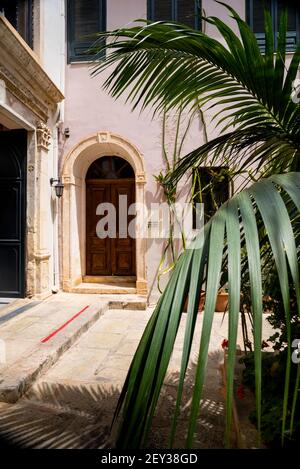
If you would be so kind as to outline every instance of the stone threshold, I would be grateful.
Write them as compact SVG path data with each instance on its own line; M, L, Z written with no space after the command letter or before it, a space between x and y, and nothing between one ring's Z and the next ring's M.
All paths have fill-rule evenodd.
M4 369L0 377L0 401L8 403L16 403L34 383L39 378L54 365L63 354L86 332L90 329L104 313L109 310L116 309L145 310L147 306L146 299L137 295L128 295L125 299L121 298L116 295L115 299L113 296L90 305L85 311L58 333L45 343L39 342L26 354ZM53 324L49 332L54 331L62 324L61 318L57 325Z
M94 283L101 284L116 285L125 286L129 284L130 285L135 285L136 281L136 277L134 276L93 276L87 275L83 277L83 283Z
M117 295L130 295L137 294L137 290L134 283L122 284L116 283L110 282L112 283L101 283L89 282L91 283L84 282L69 290L73 293L89 294L112 295L116 294Z

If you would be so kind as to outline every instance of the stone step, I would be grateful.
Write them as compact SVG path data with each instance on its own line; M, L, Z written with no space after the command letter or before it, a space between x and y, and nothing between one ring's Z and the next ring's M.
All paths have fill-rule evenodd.
M147 306L145 298L134 295L129 295L124 298L117 295L104 298L86 307L85 311L73 320L69 322L75 315L71 313L66 317L67 304L62 304L62 313L65 312L64 316L57 315L58 320L50 325L43 323L44 327L39 330L38 324L35 325L39 342L35 341L31 349L20 358L8 366L4 367L0 373L0 401L14 403L31 387L33 383L52 367L65 352L86 332L90 329L107 310L115 309L145 310ZM51 312L51 302L45 303L39 307L50 308ZM42 338L50 337L56 330L56 333L46 342L41 341ZM24 335L23 340L26 340L26 329L24 329ZM44 311L43 317L47 316L47 311ZM45 335L45 325L48 329ZM61 327L66 324L64 328Z
M119 284L117 285L125 286L129 284L134 285L136 281L136 277L132 276L92 276L88 275L90 276L84 276L83 278L83 282L86 283L93 283L114 285Z
M117 294L118 295L131 295L136 294L136 290L135 283L122 284L118 284L110 283L112 284L104 283L96 283L90 282L92 283L82 283L73 288L72 291L73 293L90 294L111 295Z

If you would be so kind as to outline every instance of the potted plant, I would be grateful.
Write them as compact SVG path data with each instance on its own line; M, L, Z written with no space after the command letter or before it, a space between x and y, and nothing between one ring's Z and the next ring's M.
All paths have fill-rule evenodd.
M201 290L201 293L199 301L198 310L199 312L203 311L204 307L205 299L205 291L203 290ZM187 312L188 304L188 298L187 298L184 305L183 311L186 312Z
M221 288L218 293L217 297L216 306L216 312L224 312L227 310L228 304L228 293L227 289L223 288Z
M228 304L228 294L227 289L223 288L219 290L217 297L216 304L216 309L215 307L216 312L224 312L227 310ZM203 311L205 302L205 291L201 289L201 292L198 309L199 312ZM186 312L188 307L188 298L187 298L184 305L183 311Z

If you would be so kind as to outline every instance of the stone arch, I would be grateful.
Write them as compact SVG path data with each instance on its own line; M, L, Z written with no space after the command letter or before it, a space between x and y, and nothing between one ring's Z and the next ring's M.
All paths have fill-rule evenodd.
M62 264L63 290L72 291L82 282L85 275L85 218L86 214L85 189L85 179L88 168L96 159L105 156L119 156L128 161L134 170L136 189L136 203L145 204L145 185L146 179L142 155L132 143L123 137L107 131L100 131L78 143L68 154L65 160L62 171L62 178L65 188L63 197L62 218ZM147 294L146 267L145 261L146 251L145 239L137 234L136 241L136 290L138 294Z

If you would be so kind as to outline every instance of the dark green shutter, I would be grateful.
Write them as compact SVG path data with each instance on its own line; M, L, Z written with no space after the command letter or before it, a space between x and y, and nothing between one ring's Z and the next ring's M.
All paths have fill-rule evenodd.
M280 15L285 7L288 6L288 17L287 36L286 51L294 51L296 47L297 42L299 39L299 19L300 7L295 5L296 2L294 3L290 1L289 2L281 0L277 0L278 5L277 20L277 31L279 27L279 23Z
M288 7L288 16L287 39L286 50L291 52L295 50L296 44L299 39L299 29L300 7L295 5L292 1L282 0L247 0L247 21L255 34L260 48L263 52L265 49L264 18L264 9L268 9L271 14L273 22L274 38L276 47L279 27L280 16L284 8Z
M172 19L173 18L173 14L172 7L173 1L171 0L151 0L148 7L149 9L149 18L154 21L167 21Z
M205 205L203 207L204 211L204 222L206 223L216 211L216 209L228 200L229 196L229 174L228 176L229 167L199 167L193 172L195 184L193 202L193 229L196 229L196 218L197 214L196 209L196 204L201 203ZM212 182L214 186L211 186Z
M171 20L180 22L190 27L199 29L200 23L201 4L201 0L148 0L148 19L155 21L167 21Z
M76 61L89 60L94 57L87 52L95 40L95 34L106 29L106 0L68 0L68 55L69 61Z
M177 21L186 25L192 28L199 29L199 16L201 12L201 7L199 1L187 0L177 0L176 10L177 16Z

